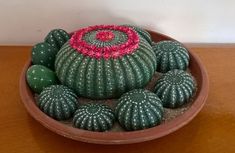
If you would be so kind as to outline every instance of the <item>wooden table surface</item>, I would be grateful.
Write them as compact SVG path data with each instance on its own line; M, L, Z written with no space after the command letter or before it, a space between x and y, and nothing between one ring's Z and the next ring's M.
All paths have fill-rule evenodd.
M235 45L225 46L227 45L205 46L195 45L190 47L201 59L207 69L210 82L210 88L208 100L200 113L186 126L174 133L159 139L143 143L128 145L119 145L115 146L107 145L97 145L78 142L60 136L46 129L33 119L27 112L21 102L19 94L19 77L22 69L26 61L30 55L30 47L0 47L0 129L0 153L61 153L63 152L70 153L74 152L79 153L122 153L126 152L133 153L152 153L156 152L163 153L235 153Z

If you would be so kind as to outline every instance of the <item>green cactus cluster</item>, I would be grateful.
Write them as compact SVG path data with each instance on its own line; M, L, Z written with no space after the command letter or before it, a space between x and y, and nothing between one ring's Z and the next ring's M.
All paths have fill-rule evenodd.
M101 25L82 29L75 34L84 32L81 40L77 37L71 38L67 32L61 29L54 29L48 33L43 42L36 44L32 49L32 65L28 69L26 75L27 82L32 91L39 94L37 104L43 113L56 120L61 121L72 119L72 125L76 128L92 131L102 132L112 129L116 120L123 129L128 131L141 130L153 127L162 123L164 112L164 107L169 108L177 108L189 102L196 90L196 83L192 75L186 71L189 64L190 57L186 48L180 43L176 41L166 40L160 41L156 43L151 41L151 35L145 30L139 27L130 25L115 26L111 25ZM100 99L104 99L117 98L117 103L113 111L108 105L96 101L83 104L78 103L78 97L83 97L95 100ZM157 81L153 92L144 89L151 79L156 71L163 73ZM116 52L118 47L121 52ZM111 29L101 29L107 27ZM72 43L77 41L77 45ZM132 38L137 40L128 40Z
M37 44L33 46L31 54L33 66L30 67L27 72L26 76L28 85L29 85L34 92L39 93L46 87L53 84L57 84L58 80L56 74L53 72L54 68L55 59L56 55L59 50L59 49L69 38L69 34L63 30L61 29L54 29L47 35L44 42L38 43ZM54 42L56 43L51 43Z

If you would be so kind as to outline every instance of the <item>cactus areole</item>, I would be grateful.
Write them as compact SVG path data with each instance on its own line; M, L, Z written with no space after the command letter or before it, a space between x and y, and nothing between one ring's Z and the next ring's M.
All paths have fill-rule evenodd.
M157 64L156 60L156 56L149 42L151 38L147 31L136 27L125 25L126 26L108 25L99 25L97 26L92 26L78 30L74 33L69 41L65 43L56 56L55 67L56 73L62 84L74 89L79 96L95 99L118 98L123 93L136 88L142 88L150 81L156 69Z

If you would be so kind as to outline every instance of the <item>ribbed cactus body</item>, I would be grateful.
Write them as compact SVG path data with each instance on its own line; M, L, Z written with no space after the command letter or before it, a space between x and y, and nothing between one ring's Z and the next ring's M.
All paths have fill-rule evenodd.
M40 43L39 43L35 45L32 49L32 63L36 65L38 64L41 65L45 66L53 70L54 68L55 57L57 52L57 50L49 44L44 42Z
M53 85L44 89L39 96L38 105L41 110L49 116L57 120L66 120L72 117L78 106L77 97L73 91L67 87L62 85Z
M45 42L49 44L57 50L57 53L60 49L64 44L64 43L68 41L70 37L68 33L64 30L62 29L55 29L51 31L50 31L45 38Z
M163 116L163 107L160 99L153 93L147 90L141 89L136 89L123 94L121 97L118 101L115 111L117 118L120 124L124 129L129 130L139 130L149 128L157 125L160 124Z
M131 27L132 28L141 36L147 40L149 44L153 44L152 43L151 35L145 30L137 26L129 25L125 25Z
M164 107L175 108L180 106L184 104L189 101L189 100L192 96L195 90L196 85L192 76L188 73L182 70L178 70L177 69L169 71L162 76L161 77L156 83L155 90L156 95L161 99Z
M89 104L81 105L75 113L73 120L73 126L77 128L93 131L100 131L98 132L106 131L112 128L113 124L115 120L115 117L113 112L112 109L107 106L103 104L93 103L87 103Z
M58 80L55 73L51 70L44 66L40 65L34 65L28 68L26 76L27 82L30 87L34 92L39 93L45 88L51 85L57 84L58 82Z
M170 70L177 69L186 70L189 64L189 55L187 49L180 44L180 42L167 40L168 41L162 41L153 44L153 49L156 54L157 65L157 71L160 72L165 73Z
M99 99L114 98L118 97L123 93L132 89L144 87L151 79L156 69L156 57L149 42L131 28L125 26L125 29L129 30L132 35L136 35L135 40L131 40L131 36L127 37L126 33L122 31L112 30L107 31L106 28L102 29L95 29L85 33L82 38L82 42L83 46L78 46L81 44L75 44L68 41L57 54L55 64L55 70L60 81L65 85L75 90L78 95L81 96L93 99ZM75 41L79 38L72 37L70 41ZM123 49L124 50L117 49L120 45ZM80 30L76 33L79 34ZM91 49L88 47L94 47Z

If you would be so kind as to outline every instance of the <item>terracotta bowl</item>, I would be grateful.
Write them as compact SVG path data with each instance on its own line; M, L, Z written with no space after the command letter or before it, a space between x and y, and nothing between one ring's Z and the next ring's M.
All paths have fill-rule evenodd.
M156 139L162 137L171 133L177 130L185 125L191 121L199 112L202 108L207 98L209 85L208 84L208 79L206 71L203 65L198 57L194 53L189 50L190 58L190 63L189 68L192 74L196 79L198 87L197 93L191 106L188 110L181 115L172 120L158 126L148 129L130 132L94 132L73 128L73 127L53 119L44 114L37 106L32 92L26 82L26 72L28 68L31 64L31 59L26 64L22 72L20 80L20 93L22 101L27 110L32 117L39 122L44 126L54 132L65 137L76 140L90 143L103 144L125 144L136 143ZM157 42L163 40L175 40L167 36L156 32L149 31L152 37L153 41Z

